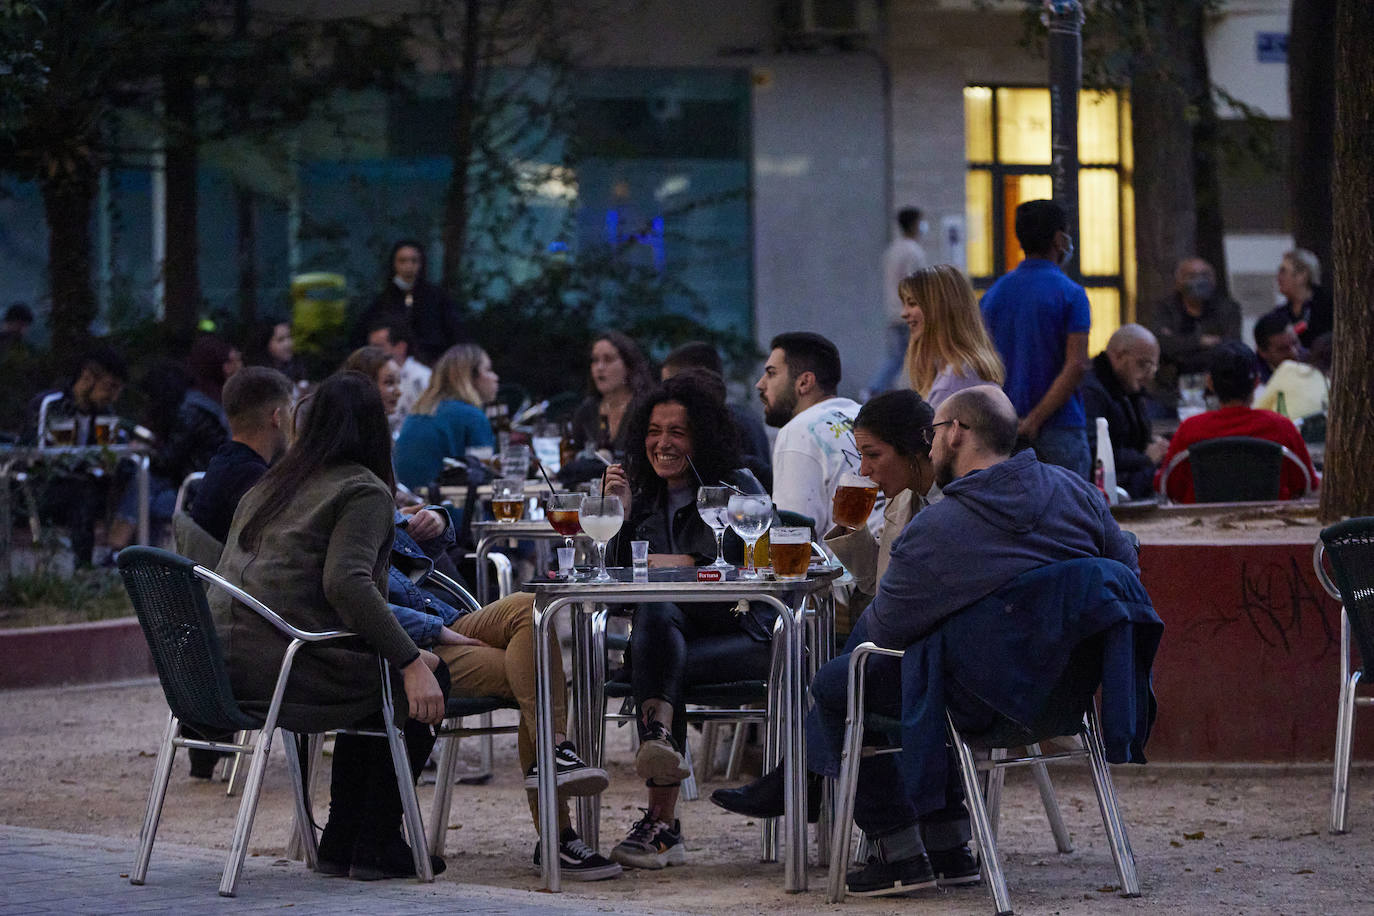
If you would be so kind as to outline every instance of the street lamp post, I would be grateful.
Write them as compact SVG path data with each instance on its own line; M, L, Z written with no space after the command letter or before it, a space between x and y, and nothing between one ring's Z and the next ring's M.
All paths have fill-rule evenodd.
M1069 232L1082 251L1083 241L1079 235L1078 200L1078 100L1082 82L1082 29L1084 14L1080 0L1045 0L1042 18L1048 29L1049 81L1051 100L1051 129L1053 198L1065 210ZM1076 280L1079 276L1081 259L1075 259L1065 266Z

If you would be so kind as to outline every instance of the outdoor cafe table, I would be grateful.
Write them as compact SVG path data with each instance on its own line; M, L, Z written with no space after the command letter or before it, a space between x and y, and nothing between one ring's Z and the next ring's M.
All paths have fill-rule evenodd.
M12 524L10 484L22 471L47 459L68 456L99 456L104 452L118 458L128 458L133 462L136 470L135 481L138 499L138 543L150 544L149 493L149 460L146 448L138 444L109 444L77 446L0 446L0 560L5 563L4 571L8 572L9 545Z
M698 581L696 568L649 569L647 581L633 581L630 568L611 568L614 583L535 581L522 586L534 594L535 655L537 682L537 761L540 829L547 850L558 833L551 662L555 617L570 608L572 620L573 735L579 749L599 747L594 730L604 728L595 711L602 707L595 699L604 688L603 665L596 663L592 620L598 604L632 605L647 602L728 602L742 600L763 602L777 610L783 624L777 637L783 639L783 760L785 769L784 884L787 892L802 892L807 887L806 801L804 723L805 698L810 672L833 655L834 643L832 582L844 572L840 567L814 567L803 581L752 580ZM578 831L593 849L598 846L599 797L578 799ZM540 858L545 886L551 893L561 890L559 856L547 853ZM815 643L807 667L807 603L815 606Z
M505 522L493 520L475 521L471 527L475 541L476 587L478 600L485 603L504 596L494 596L489 593L490 584L487 557L496 544L509 540L525 540L534 542L536 549L536 569L541 573L549 568L549 550L551 543L563 544L565 536L555 531L546 519ZM586 540L586 534L579 533L575 538Z

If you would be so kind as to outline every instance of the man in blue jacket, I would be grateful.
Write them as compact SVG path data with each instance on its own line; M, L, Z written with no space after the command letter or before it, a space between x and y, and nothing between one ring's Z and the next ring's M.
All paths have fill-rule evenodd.
M898 537L877 594L856 625L844 653L821 668L810 686L815 702L808 724L808 767L821 775L838 776L846 704L848 652L869 639L884 647L906 648L937 631L950 617L989 596L1023 573L1077 557L1116 559L1138 577L1136 550L1111 517L1102 494L1075 473L1038 461L1030 449L1012 456L1019 421L1009 398L995 386L980 386L959 392L943 402L925 432L944 498L917 514ZM977 882L978 866L967 846L970 834L956 767L947 765L944 809L918 812L893 756L878 756L863 761L855 804L855 822L877 846L877 857L847 877L849 893L860 895L903 894L922 887ZM759 817L781 812L782 785L779 771L737 790L718 790L711 799L727 809ZM902 672L897 659L875 658L869 663L869 710L892 715L902 715Z

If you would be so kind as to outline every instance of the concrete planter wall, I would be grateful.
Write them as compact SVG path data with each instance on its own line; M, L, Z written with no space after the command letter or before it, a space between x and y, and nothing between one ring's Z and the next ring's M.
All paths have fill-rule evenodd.
M153 661L136 618L129 617L111 620L69 625L0 630L0 689L107 682L156 675Z

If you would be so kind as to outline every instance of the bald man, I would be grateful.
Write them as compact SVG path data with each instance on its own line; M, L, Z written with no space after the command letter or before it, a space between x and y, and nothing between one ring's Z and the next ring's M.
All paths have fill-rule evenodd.
M1172 407L1176 405L1178 375L1206 372L1210 351L1223 341L1241 339L1241 310L1237 303L1219 291L1215 269L1204 259L1194 256L1179 261L1174 276L1175 292L1155 308L1154 330L1161 347L1159 382L1160 395Z
M1107 418L1115 463L1117 482L1134 500L1150 496L1155 469L1168 447L1167 440L1151 434L1146 391L1159 366L1160 348L1156 338L1149 330L1137 324L1126 324L1112 335L1105 350L1095 357L1080 389L1092 437L1097 417Z
M1138 577L1137 553L1111 516L1101 492L1076 474L1059 466L1039 462L1030 448L1013 455L1019 420L1009 398L998 387L987 385L962 390L942 402L925 433L943 498L915 515L893 544L890 563L878 586L878 593L856 623L843 654L821 666L810 687L815 703L808 719L808 768L825 776L838 777L845 718L849 653L863 641L904 650L936 632L966 609L1026 572L1069 559L1099 557L1117 560ZM877 858L847 876L848 893L871 896L906 893L923 887L977 882L979 869L967 846L970 834L956 767L946 765L942 729L937 748L921 749L941 756L936 771L944 776L943 802L913 798L892 755L863 759L855 802L855 822L877 846ZM712 801L737 813L768 817L782 812L781 778L776 771L745 787L713 792ZM869 711L904 717L903 688L905 675L896 659L875 657L868 664ZM955 685L945 680L945 697L951 708L965 709ZM1045 677L1045 672L1008 672L1008 677ZM1061 609L1046 608L1050 629Z

